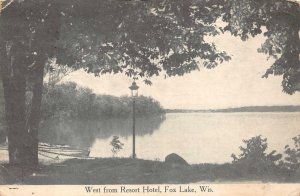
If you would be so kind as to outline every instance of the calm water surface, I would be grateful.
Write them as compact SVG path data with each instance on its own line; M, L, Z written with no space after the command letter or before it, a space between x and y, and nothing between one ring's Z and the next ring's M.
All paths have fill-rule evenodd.
M136 153L138 158L156 160L154 159L164 160L165 156L171 153L177 153L190 163L218 163L231 162L231 153L239 153L239 147L243 144L242 140L250 138L254 136L261 135L267 138L269 146L268 151L275 150L282 153L285 145L292 144L292 138L300 133L300 113L167 113L165 119L157 129L148 134L140 135L136 137ZM104 138L100 138L96 139L91 146L91 152L90 156L101 157L112 157L110 142L112 137ZM132 138L129 132L126 136L120 134L120 140L125 144L123 149L118 154L119 157L129 157L132 152ZM138 127L143 127L140 123Z
M232 162L231 153L239 154L239 146L243 145L242 139L247 139L259 135L266 137L269 145L268 151L276 150L282 153L286 144L293 144L292 138L300 133L300 113L167 113L164 117L146 118L137 118L136 125L136 153L138 158L154 160L163 160L169 153L177 153L190 163L217 163ZM95 157L112 157L110 142L114 135L120 136L120 140L124 143L124 148L116 155L119 157L130 157L132 153L132 118L126 119L112 119L90 120L84 120L80 121L72 120L65 121L61 119L42 122L40 127L39 138L41 142L53 144L67 145L83 149L90 149L90 156ZM8 160L8 156L2 149L0 152L0 160Z

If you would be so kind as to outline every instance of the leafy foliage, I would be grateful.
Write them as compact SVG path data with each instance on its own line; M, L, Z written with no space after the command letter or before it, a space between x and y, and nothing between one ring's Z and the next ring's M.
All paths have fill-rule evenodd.
M242 153L237 156L234 154L231 155L233 159L233 164L235 164L239 165L240 169L247 173L252 174L257 174L262 173L271 174L277 169L277 161L281 160L282 155L280 154L276 154L276 151L274 150L270 153L266 153L267 147L268 147L266 138L262 138L259 134L259 136L253 137L248 140L243 140L244 144L245 142L245 147L240 147L241 152Z
M119 140L119 136L113 136L113 138L111 142L110 143L111 147L112 145L112 150L111 150L113 154L114 157L121 149L123 149L124 144Z
M216 36L224 30L228 31L244 40L262 33L267 37L266 41L258 51L275 59L274 63L266 72L263 77L267 77L271 74L283 76L282 86L284 91L291 94L300 89L299 68L299 25L300 14L299 4L284 0L213 0L209 1L203 0L192 0L186 1L178 0L124 1L111 0L105 1L92 0L84 1L68 0L62 1L54 0L27 0L19 2L14 1L1 12L0 26L2 41L13 44L21 43L23 52L26 53L26 67L32 65L38 56L45 54L49 57L56 57L59 64L64 64L74 68L84 67L88 71L96 74L115 73L122 72L130 77L143 77L148 85L151 76L161 74L168 76L182 75L199 69L199 65L209 68L213 68L224 61L231 59L224 51L218 51L213 43L207 43L204 39L205 35ZM227 24L225 28L220 30L215 23L220 17Z
M132 110L132 101L131 97L124 96L122 97L117 97L106 95L97 95L93 93L91 89L79 87L76 83L70 83L65 83L54 86L45 86L42 103L42 119L60 118L71 119L77 119L81 120L88 119L98 119L116 117L120 117L125 118L130 117ZM140 96L136 98L136 114L139 116L152 116L159 115L163 113L163 109L157 101L150 97Z
M12 1L11 4L1 11L0 24L0 34L1 32L0 40L1 46L6 52L8 56L22 58L22 74L28 75L29 79L33 80L35 72L38 68L45 65L40 64L39 58L46 56L47 57L53 57L56 50L56 42L59 37L59 33L58 29L60 25L59 5L55 2L51 3L44 0L35 1L29 0L24 1ZM0 63L5 64L2 58Z
M300 135L297 136L293 138L294 143L294 147L293 148L289 146L290 145L285 146L285 151L283 152L287 155L286 156L284 159L284 166L291 170L295 172L300 172L299 170L300 168Z
M228 23L224 30L230 31L233 35L241 37L242 40L247 40L250 36L254 36L263 33L266 38L266 40L258 50L258 52L263 53L274 59L275 61L271 67L266 72L263 76L267 78L270 74L278 75L282 75L283 77L282 83L283 91L290 94L300 90L300 62L299 58L300 48L299 34L300 26L299 19L300 21L300 7L297 3L284 0L229 0L224 8L223 22L224 21Z
M88 72L92 72L98 75L108 73L116 73L121 72L130 77L146 77L145 82L149 84L149 78L155 75L163 74L167 76L183 75L199 68L199 62L208 68L212 68L225 61L231 58L224 52L217 50L214 44L204 42L204 36L211 35L216 35L220 33L214 23L221 14L218 8L222 6L222 2L190 1L149 1L145 2L137 1L111 1L101 2L90 0L90 3L84 2L77 2L71 10L66 8L61 31L61 49L65 52L60 52L58 62L68 64L67 60L76 67L85 67ZM86 15L93 16L90 20L85 20ZM79 8L83 14L75 14Z
M27 54L29 60L27 66L34 62L34 58L42 53L50 57L56 57L59 64L65 64L74 68L84 67L88 71L96 74L115 73L122 72L130 77L145 77L147 84L150 77L161 73L167 76L183 75L199 68L199 62L208 68L212 68L225 61L231 59L226 53L218 50L213 43L204 42L204 36L211 35L216 35L220 33L214 22L222 15L219 10L222 6L223 1L203 1L193 0L189 1L171 0L161 1L157 0L151 1L118 1L114 0L104 1L93 0L83 1L68 0L64 1L57 1L39 0L38 2L31 0L27 0L18 3L14 2L1 13L1 27L4 41L10 40L14 42L17 36L19 41L24 42L23 49ZM37 44L32 49L32 43ZM15 35L10 32L21 33ZM18 17L14 15L18 12Z

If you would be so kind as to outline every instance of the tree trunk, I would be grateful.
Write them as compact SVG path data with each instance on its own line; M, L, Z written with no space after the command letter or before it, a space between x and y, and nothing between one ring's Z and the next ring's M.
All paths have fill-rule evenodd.
M38 163L38 129L40 118L40 110L43 86L43 70L46 59L45 55L41 55L37 58L32 70L27 70L26 61L22 47L20 44L16 44L9 50L13 51L7 51L7 43L3 42L0 47L0 61L1 73L3 84L5 104L6 126L8 137L9 163L13 165L18 165L24 167L35 167Z
M0 143L4 143L6 140L7 135L5 129L5 122L4 115L5 117L4 113L5 114L4 110L5 106L4 101L4 93L2 81L2 74L0 74Z
M43 76L44 66L46 62L46 56L44 55L39 55L36 61L35 66L35 70L33 70L32 77L32 81L28 81L28 89L30 89L30 94L32 95L30 100L26 100L28 101L27 106L28 107L27 112L28 110L26 117L27 121L26 122L26 129L29 135L29 144L28 142L29 151L27 151L29 158L29 164L33 166L39 165L38 164L38 132L41 113L40 112L42 98L43 88Z
M16 2L7 8L5 11L1 12L0 23L0 67L3 84L5 104L6 122L6 133L8 134L9 152L9 160L10 164L20 164L28 166L36 166L38 163L38 130L40 118L40 111L42 96L44 66L48 56L46 55L54 56L56 49L55 41L58 39L60 26L60 4L55 1L51 3L42 1L36 4L29 1L28 4L24 2L20 4Z
M1 43L1 71L3 84L5 104L6 121L8 137L9 163L14 165L18 165L26 162L27 157L25 155L26 147L26 143L28 139L25 128L25 96L26 82L24 70L24 66L22 66L23 58L21 58L25 55L20 55L22 52L22 46L18 44L8 50L7 43ZM15 53L15 55L6 55L9 53ZM11 51L14 50L14 52Z

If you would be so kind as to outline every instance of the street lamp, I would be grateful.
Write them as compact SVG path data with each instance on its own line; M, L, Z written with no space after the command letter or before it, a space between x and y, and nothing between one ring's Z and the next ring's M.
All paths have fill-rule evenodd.
M133 101L133 151L132 156L134 160L136 158L135 149L135 99L138 95L138 91L139 85L138 87L136 83L134 80L132 84L129 88L131 91L131 93Z

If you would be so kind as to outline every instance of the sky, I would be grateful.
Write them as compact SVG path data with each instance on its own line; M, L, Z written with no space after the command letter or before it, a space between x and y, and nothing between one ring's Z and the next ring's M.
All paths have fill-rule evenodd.
M165 79L161 76L152 78L153 86L145 85L141 79L136 82L140 86L139 91L139 95L150 96L159 101L164 108L171 109L216 109L233 107L265 105L300 105L300 92L293 95L289 95L282 92L281 82L283 76L271 76L267 79L260 77L265 73L266 69L272 65L273 60L267 60L267 56L257 52L257 48L263 43L264 39L263 35L251 38L244 42L239 39L228 34L224 34L213 38L207 38L207 40L214 42L219 50L225 50L233 58L228 62L223 63L213 69L200 68L200 71L196 71L181 77L172 77ZM97 78L92 74L87 74L82 70L78 70L65 77L62 81L72 81L77 83L82 86L90 88L97 94L103 94L119 96L124 95L130 95L129 87L133 80L121 74L113 75L103 75Z

